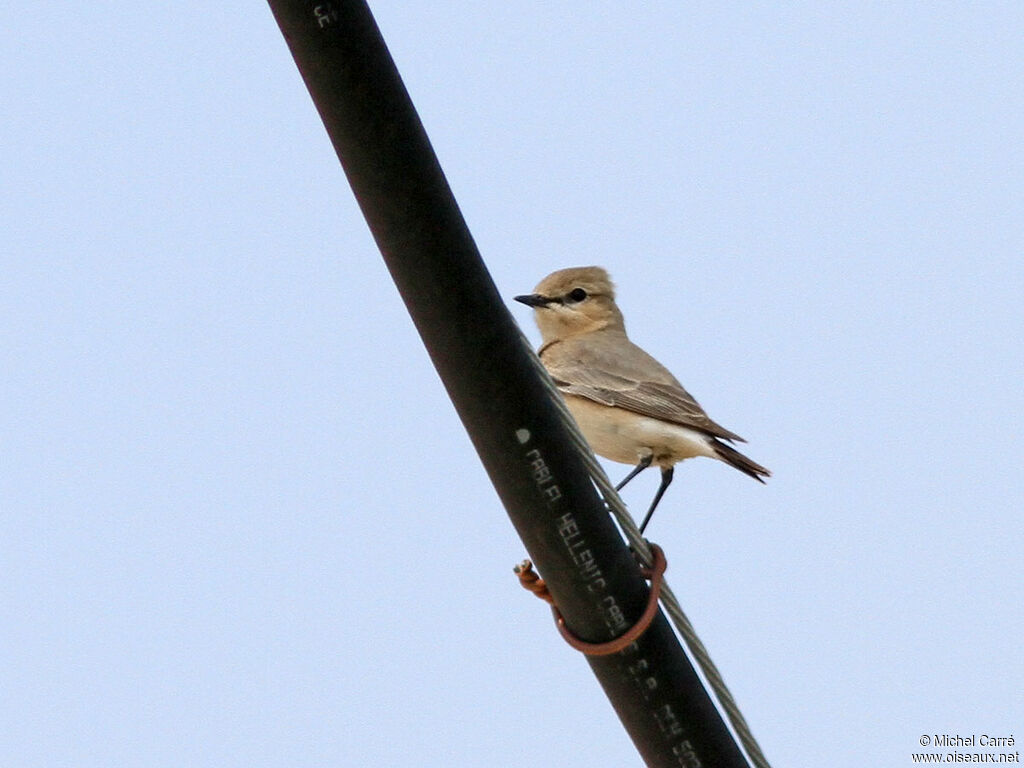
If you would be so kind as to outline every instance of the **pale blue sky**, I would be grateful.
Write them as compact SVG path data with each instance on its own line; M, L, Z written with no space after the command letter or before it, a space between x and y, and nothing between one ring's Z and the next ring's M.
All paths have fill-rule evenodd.
M546 608L518 588L510 569L524 554L392 286L270 12L263 3L133 5L101 2L0 9L3 118L0 122L0 388L0 752L9 766L622 766L640 762L584 662L558 638ZM1007 3L596 3L410 3L371 3L497 286L511 299L555 268L600 263L613 273L632 337L671 368L717 421L749 438L749 454L775 472L765 488L710 460L683 464L648 533L669 553L669 579L725 676L774 766L908 766L922 733L1024 735L1024 394L1024 140L1024 5ZM642 511L658 483L654 473L631 484L625 499ZM527 308L512 310L536 340Z

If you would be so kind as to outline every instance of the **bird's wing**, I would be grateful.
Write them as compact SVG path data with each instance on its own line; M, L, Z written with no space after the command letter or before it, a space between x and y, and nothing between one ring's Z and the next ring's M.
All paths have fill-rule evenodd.
M646 416L691 428L717 438L733 441L745 442L742 438L713 421L693 397L662 367L638 348L633 347L635 354L643 355L646 369L650 360L668 381L639 380L636 366L629 365L629 355L617 359L602 355L593 355L577 349L572 356L557 355L543 360L561 392L586 398L607 406L617 407Z
M714 422L688 392L680 387L649 382L643 382L626 389L618 389L560 382L556 379L559 390L564 393L583 397L605 405L622 408L643 415L691 428L718 438L734 441L746 442L743 438Z

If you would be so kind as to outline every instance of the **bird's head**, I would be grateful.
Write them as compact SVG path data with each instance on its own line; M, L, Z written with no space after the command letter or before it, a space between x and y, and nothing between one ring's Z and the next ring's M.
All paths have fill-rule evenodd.
M604 329L624 330L623 318L614 301L614 287L607 272L601 267L592 266L559 270L545 277L536 287L533 294L516 296L515 300L534 308L534 315L544 343L548 343Z

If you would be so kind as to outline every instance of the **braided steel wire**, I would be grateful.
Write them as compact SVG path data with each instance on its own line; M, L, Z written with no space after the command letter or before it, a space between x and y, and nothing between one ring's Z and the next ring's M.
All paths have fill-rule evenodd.
M663 582L661 589L661 603L680 636L688 653L695 662L718 703L753 768L771 768L725 681L668 584ZM624 503L575 422L554 382L537 355L531 353L531 359L568 427L573 443L610 511L644 566L650 568L653 564L652 552ZM525 336L521 336L523 342L532 353L532 347Z

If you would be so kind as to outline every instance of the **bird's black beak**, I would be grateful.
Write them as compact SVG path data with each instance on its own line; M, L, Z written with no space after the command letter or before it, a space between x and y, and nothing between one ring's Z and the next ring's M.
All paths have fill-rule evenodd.
M539 308L545 307L550 304L553 300L539 294L532 294L528 295L522 295L514 297L514 300L532 307Z

